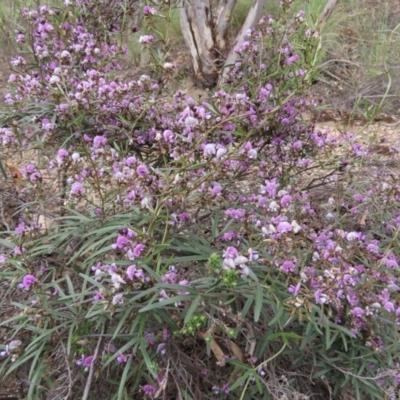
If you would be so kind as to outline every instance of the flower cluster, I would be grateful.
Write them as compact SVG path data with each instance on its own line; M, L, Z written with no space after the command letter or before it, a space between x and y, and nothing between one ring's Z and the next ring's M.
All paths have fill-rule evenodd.
M18 274L20 294L36 296L23 316L35 332L58 317L63 325L68 317L59 310L61 301L70 301L82 316L81 321L106 321L115 342L95 361L91 346L76 354L77 364L87 369L112 359L117 372L135 357L141 393L151 397L159 390L167 390L163 380L169 368L167 340L172 336L203 334L203 329L218 326L226 337L242 334L242 317L262 318L275 337L280 338L288 322L271 316L273 308L286 310L301 337L309 334L304 322L313 318L311 310L319 309L325 325L338 326L370 351L385 346L375 320L380 317L399 325L400 319L398 232L400 225L398 213L400 186L387 180L382 171L374 177L375 183L363 189L345 181L356 162L363 163L370 151L352 135L331 136L302 119L302 112L314 104L304 93L312 77L318 36L306 26L302 12L285 24L266 16L237 49L238 57L224 85L199 103L179 89L171 96L164 90L165 80L143 75L129 81L112 75L118 70L118 56L124 52L113 38L120 28L101 0L65 1L69 11L62 20L57 10L47 7L23 11L27 31L17 31L16 40L21 49L30 47L30 58L19 55L11 60L15 70L9 80L11 91L5 97L11 112L6 125L0 129L0 143L5 147L29 149L34 137L49 151L48 169L63 176L58 202L63 206L59 225L49 241L32 222L28 204L13 232L10 253L1 255L1 266ZM356 223L374 204L373 199L381 198L390 214L380 230L369 234ZM65 284L56 274L49 280L55 265L42 266L52 242L63 259L79 272ZM40 165L28 164L22 170L23 179L30 185L31 194L47 195ZM264 349L254 356L256 346L244 355L229 338L224 344L261 376L262 364L255 370L253 360L265 358ZM214 393L230 394L230 386L201 371ZM328 190L342 182L346 195L327 194L327 200L316 201L319 186ZM211 357L201 356L193 370L209 371L213 368ZM142 11L147 21L158 12L147 5ZM105 38L92 30L110 22ZM11 342L4 353L19 353L20 344ZM81 323L68 328L78 336L83 333ZM34 103L41 111L25 122ZM146 46L155 38L144 34L139 41ZM219 354L215 340L211 348L217 359ZM326 341L321 339L314 348L321 349ZM187 351L188 345L179 343L180 351ZM293 40L301 40L302 46L293 45ZM317 326L315 337L321 334Z

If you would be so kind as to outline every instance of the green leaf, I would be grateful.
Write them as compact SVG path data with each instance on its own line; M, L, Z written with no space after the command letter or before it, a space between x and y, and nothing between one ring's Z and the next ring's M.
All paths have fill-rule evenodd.
M189 308L184 319L184 324L187 324L188 322L196 311L198 310L198 306L203 296L199 295L197 296L196 296L192 302L192 303Z
M182 296L177 296L173 297L160 301L157 300L154 304L150 304L140 309L139 313L149 312L148 311L160 308L162 308L168 305L174 304L181 301L186 301L190 299L191 298L187 295L180 295Z
M133 361L132 358L129 358L125 365L124 370L121 377L119 382L118 393L118 400L122 399L124 397L122 397L125 390L126 386L127 377L131 367Z
M303 338L303 337L295 333L291 332L278 332L267 336L266 340L267 339L268 341L272 341L276 339L276 338L280 338L284 339L284 343L288 343L288 340L286 339L290 339L299 340Z
M253 370L251 369L249 370L243 374L243 376L238 379L231 387L230 385L230 390L233 391L239 387L253 374Z
M276 324L280 319L283 316L284 312L284 308L281 306L277 305L278 307L276 315L272 319L268 324L268 326L272 326Z
M7 174L3 165L2 161L0 159L0 170L2 174L5 179L8 179Z
M258 322L260 317L261 311L263 304L263 289L260 283L257 282L256 287L255 301L254 320L256 322Z
M220 211L218 210L215 214L212 219L212 235L213 239L215 239L219 236L218 227L220 216Z

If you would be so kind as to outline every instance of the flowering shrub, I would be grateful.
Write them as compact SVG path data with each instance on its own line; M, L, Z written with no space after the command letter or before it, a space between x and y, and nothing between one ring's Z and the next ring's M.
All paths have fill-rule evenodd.
M128 82L117 78L118 58L124 49L113 42L114 35L100 35L95 15L101 15L108 6L97 0L66 2L62 13L47 7L23 11L27 31L17 31L16 40L29 56L13 58L14 72L10 77L10 93L6 95L8 114L0 131L1 143L5 149L37 149L48 161L45 168L61 178L59 191L50 202L42 165L31 162L22 169L25 184L19 194L28 200L13 231L3 239L2 278L20 291L14 316L1 322L11 333L2 355L9 356L0 368L9 373L29 362L29 399L46 390L49 397L85 398L90 388L101 398L157 398L161 396L197 398L272 398L300 390L311 396L310 377L317 383L321 398L347 385L375 399L394 392L400 378L396 330L400 315L398 271L399 187L383 169L362 184L352 179L352 173L361 168L370 151L352 135L333 137L302 120L301 113L314 104L305 94L314 73L318 35L305 26L301 12L291 20L276 21L266 16L238 49L239 57L226 82L206 101L198 104L181 90L169 97L161 79L144 76ZM42 203L57 216L57 226L44 232L35 216ZM373 230L357 224L367 211ZM94 376L104 378L104 385L92 385ZM80 374L87 374L85 388L78 384ZM62 385L49 384L48 376L63 381ZM146 18L153 16L153 8L144 8ZM375 208L378 202L386 208L382 215ZM385 213L385 226L374 226ZM121 15L112 27L117 32ZM306 375L295 372L300 364Z

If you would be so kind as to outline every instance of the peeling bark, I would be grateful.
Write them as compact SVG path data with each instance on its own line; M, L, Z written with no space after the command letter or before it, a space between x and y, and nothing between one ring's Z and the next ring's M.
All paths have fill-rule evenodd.
M228 40L227 36L230 22L233 10L236 4L237 0L221 0L218 8L216 25L215 26L215 41L217 46L219 50L223 51L227 49L228 45Z
M318 19L318 25L320 30L329 18L336 5L338 1L339 0L328 0L328 1L324 9L321 13Z
M211 5L209 0L185 0L181 12L181 25L184 38L190 49L196 79L203 82L204 87L214 87L218 76L218 70L216 64L216 47L214 39L213 30L214 24L211 9Z
M243 42L247 30L251 28L258 22L261 17L266 0L255 0L247 16L245 21L232 46L230 46L228 39L228 33L231 20L232 12L236 4L237 0L220 0L217 10L216 18L213 18L212 7L212 0L182 0L181 19L181 26L183 35L186 42L189 47L196 79L203 87L210 88L216 86L221 70L225 76L229 70L229 65L233 64L237 56L233 49Z

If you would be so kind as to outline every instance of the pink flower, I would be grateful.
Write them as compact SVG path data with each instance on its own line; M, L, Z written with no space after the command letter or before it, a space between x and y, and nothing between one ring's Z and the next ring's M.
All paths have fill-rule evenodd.
M69 154L67 150L63 149L60 149L58 152L57 156L56 158L58 163L61 164L66 157L68 157Z
M292 197L289 195L284 195L281 199L280 203L282 207L286 207L290 206L290 205L292 201Z
M83 186L80 182L74 182L71 187L71 194L77 196L83 195L85 191L84 187Z
M228 258L233 259L239 256L239 254L238 250L234 247L231 246L227 248L223 256L224 258Z
M205 156L206 155L215 155L216 153L216 148L215 144L211 143L205 145L203 151Z
M282 222L280 222L277 227L277 232L280 233L284 233L291 232L293 228L292 227L288 222L284 221Z
M294 272L295 268L296 267L294 263L290 261L284 261L280 268L281 271L288 274Z
M358 307L355 307L350 313L354 316L358 318L362 317L365 313L365 312L362 308Z
M107 143L107 139L103 136L95 136L95 138L93 140L93 147L95 148L99 148L104 147Z
M220 196L222 191L222 187L219 183L215 182L212 185L211 195L214 197L219 196Z
M140 44L147 44L151 43L154 39L153 35L143 35L145 36L140 36L139 41Z
M146 166L144 165L139 165L136 170L137 174L141 177L143 177L149 174L149 172Z
M142 388L143 391L146 396L152 397L156 391L156 388L154 386L147 384L148 385L144 385Z
M24 290L29 290L33 284L37 281L37 278L35 276L31 275L25 275L22 280L22 283L18 286L21 288L26 289Z
M144 5L143 12L142 10L144 16L155 15L157 12L158 11L154 8L150 6L146 5L145 7Z
M301 287L301 283L299 282L296 286L290 285L288 289L289 293L294 294L292 295L297 296L297 294L298 294Z
M136 271L137 271L136 265L130 265L127 269L126 274L129 280L134 280Z
M146 247L142 244L137 244L133 250L133 256L135 257L139 257L144 249Z
M112 303L114 305L115 305L119 303L123 303L123 294L121 293L116 294L113 298Z
M94 358L93 354L92 356L85 357L87 356L82 355L80 360L77 361L76 364L79 365L83 366L87 368L90 368L92 365Z

